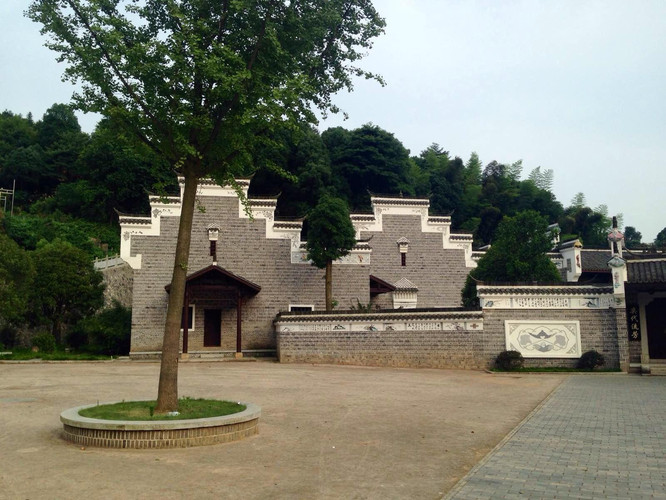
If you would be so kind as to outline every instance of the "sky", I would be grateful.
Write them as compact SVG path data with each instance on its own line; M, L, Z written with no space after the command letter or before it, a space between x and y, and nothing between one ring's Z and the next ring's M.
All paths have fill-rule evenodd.
M384 77L386 87L373 81L357 80L352 93L340 93L334 102L350 116L333 115L319 124L320 131L335 125L353 129L369 122L391 132L416 156L433 142L465 161L476 151L484 165L494 160L508 164L523 159L523 179L535 167L554 170L554 194L566 207L577 192L584 192L588 206L607 205L611 216L622 212L625 225L633 226L642 233L644 242L651 242L666 222L666 0L374 0L374 5L387 23L386 31L359 65ZM56 55L44 47L38 26L22 16L29 0L0 0L0 109L40 118L54 102L68 102L75 87L60 80L64 67L56 62ZM78 115L83 129L92 133L99 116Z

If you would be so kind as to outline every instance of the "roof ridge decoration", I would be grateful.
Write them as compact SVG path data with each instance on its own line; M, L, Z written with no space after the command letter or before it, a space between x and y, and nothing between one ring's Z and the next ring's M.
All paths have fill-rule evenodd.
M398 282L393 283L393 285L397 290L402 291L418 291L418 287L408 279L404 277L397 281Z

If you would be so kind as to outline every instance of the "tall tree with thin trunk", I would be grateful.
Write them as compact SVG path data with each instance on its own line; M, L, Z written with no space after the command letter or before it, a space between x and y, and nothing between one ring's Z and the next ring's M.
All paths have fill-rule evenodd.
M332 288L332 262L348 254L355 244L355 231L350 218L348 206L344 200L325 195L308 216L308 228L307 245L308 257L316 267L325 269L325 297L326 311L331 311L333 307Z
M380 79L355 65L386 25L368 0L33 0L26 15L43 25L42 33L48 37L46 45L60 54L59 60L66 63L65 78L82 83L82 91L74 96L74 102L81 110L99 112L117 120L163 159L166 167L177 170L184 178L180 223L167 314L156 413L178 409L177 375L179 333L190 243L190 236L198 179L212 175L218 183L234 183L234 175L252 165L252 151L279 125L316 121L313 109L336 111L331 96L343 89L351 90L353 76Z

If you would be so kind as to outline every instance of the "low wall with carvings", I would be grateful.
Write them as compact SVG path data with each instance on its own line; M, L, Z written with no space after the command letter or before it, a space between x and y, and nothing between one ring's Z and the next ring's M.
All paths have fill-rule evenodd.
M552 366L575 367L582 353L594 349L605 356L605 368L628 370L629 360L629 350L624 305L618 302L610 286L578 286L572 285L550 286L493 286L479 285L478 291L484 314L484 328L489 350L497 352L505 350L519 350L525 359L525 366Z
M485 350L486 343L482 311L458 310L419 310L405 311L394 310L366 313L341 312L331 313L281 313L275 321L279 362L299 362L345 364L376 366L482 369L488 367L494 357Z
M320 313L280 313L274 322L277 338L278 357L281 362L304 362L382 366L483 369L492 367L498 354L505 350L518 350L524 355L526 367L575 367L582 353L593 349L603 354L606 360L605 368L629 370L630 353L624 305L619 303L608 286L526 286L520 287L479 285L478 289L483 311L455 309L439 310L389 310L366 313L350 312Z

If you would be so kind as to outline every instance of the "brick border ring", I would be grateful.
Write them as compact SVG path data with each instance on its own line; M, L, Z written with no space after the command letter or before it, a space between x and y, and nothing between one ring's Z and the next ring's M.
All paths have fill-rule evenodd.
M68 409L61 413L60 419L64 427L63 438L80 446L141 449L152 448L180 448L232 442L258 433L258 426L261 408L253 403L240 403L246 405L245 411L229 415L200 419L157 421L128 421L93 419L79 415L79 411L96 405L86 405Z

